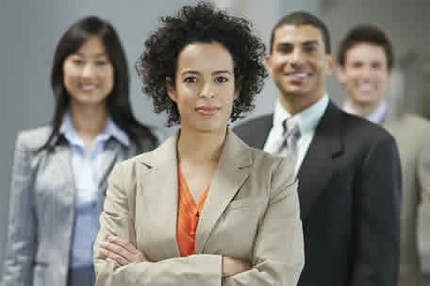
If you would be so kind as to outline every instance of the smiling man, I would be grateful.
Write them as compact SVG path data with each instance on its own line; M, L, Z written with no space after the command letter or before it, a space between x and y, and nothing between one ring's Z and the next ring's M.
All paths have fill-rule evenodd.
M399 244L401 181L399 156L393 137L383 129L365 120L342 111L332 103L326 91L326 77L332 74L333 58L331 52L329 31L321 20L306 12L296 12L282 18L272 31L270 52L266 57L267 68L279 90L279 96L274 113L251 120L235 128L235 132L250 145L276 155L289 157L295 161L295 168L299 183L298 191L301 209L305 247L305 266L298 284L311 286L320 285L396 285L399 266Z
M399 285L409 286L421 285L421 263L417 243L417 225L419 214L423 215L422 222L426 219L425 213L430 213L430 194L428 184L424 182L430 175L430 169L424 166L430 166L430 158L423 155L430 146L430 123L423 118L416 115L402 113L399 117L388 116L389 112L386 100L386 87L391 77L394 64L393 46L383 31L373 25L360 25L350 30L341 43L338 55L339 66L338 71L339 80L344 86L347 92L347 100L343 110L367 119L386 128L394 137L398 146L401 160L403 180L403 190L401 210L401 221L400 268ZM421 203L421 212L418 211Z

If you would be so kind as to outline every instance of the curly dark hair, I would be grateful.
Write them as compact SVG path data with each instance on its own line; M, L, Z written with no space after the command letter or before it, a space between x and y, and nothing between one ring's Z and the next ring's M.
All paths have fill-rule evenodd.
M180 123L180 117L176 104L167 94L166 78L175 79L178 57L181 52L187 45L198 42L204 43L217 42L224 46L232 56L234 64L235 88L240 91L239 98L234 101L231 117L231 121L242 118L241 114L250 111L254 108L254 98L262 89L267 73L264 66L265 47L262 41L252 33L252 24L245 19L229 15L225 10L216 10L210 3L200 2L195 6L183 6L176 16L161 17L162 26L154 32L150 36L145 42L145 50L136 63L136 69L143 83L142 91L153 99L154 112L159 113L166 111L168 115L167 127Z

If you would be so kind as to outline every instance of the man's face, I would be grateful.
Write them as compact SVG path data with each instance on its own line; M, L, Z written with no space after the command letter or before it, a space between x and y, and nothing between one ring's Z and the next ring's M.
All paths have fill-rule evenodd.
M340 66L338 69L338 76L339 80L345 87L347 91L349 99L355 104L363 106L377 106L384 97L385 96L386 84L391 76L391 71L387 65L387 59L384 48L380 46L368 43L359 43L349 48L346 53L344 66Z
M323 38L320 30L313 26L309 25L303 25L299 26L291 25L285 25L280 27L275 31L273 41L273 49L272 53L266 56L266 62L269 71L284 98L307 98L314 99L322 97L325 91L325 76L331 74L332 64L332 56L326 53Z

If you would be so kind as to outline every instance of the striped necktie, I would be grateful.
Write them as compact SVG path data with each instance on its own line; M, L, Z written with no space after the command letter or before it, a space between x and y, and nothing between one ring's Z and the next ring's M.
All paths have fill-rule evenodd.
M283 127L284 131L281 139L278 145L277 149L273 155L285 157L290 158L295 161L297 156L297 142L301 135L297 122L290 118L283 121Z

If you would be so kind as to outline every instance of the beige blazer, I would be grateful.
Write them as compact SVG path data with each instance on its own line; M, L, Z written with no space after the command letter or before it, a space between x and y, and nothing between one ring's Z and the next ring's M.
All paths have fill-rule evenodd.
M398 118L384 122L383 126L392 134L396 141L400 155L402 170L402 195L401 218L400 270L399 275L399 286L408 286L421 285L421 267L418 243L420 243L417 238L418 228L418 221L423 220L425 213L430 213L429 204L427 201L429 187L423 182L430 177L430 169L422 167L425 165L430 165L430 158L423 157L424 150L429 148L430 136L430 123L422 117L410 114L403 114ZM430 218L427 214L426 221Z
M181 259L177 244L176 232L178 188L177 171L177 134L169 138L164 144L154 151L135 157L116 166L110 178L104 209L100 219L101 227L94 247L95 255L96 285L149 285L153 286L182 285L193 286L232 285L296 285L304 263L304 247L297 192L297 183L294 178L294 167L292 163L283 158L275 158L264 152L250 148L229 129L221 155L218 168L211 183L211 187L196 231L196 254ZM153 262L135 263L120 267L106 261L98 253L98 244L110 235L116 235L124 240L129 241L145 254ZM250 270L222 280L222 255L249 261L254 267Z

